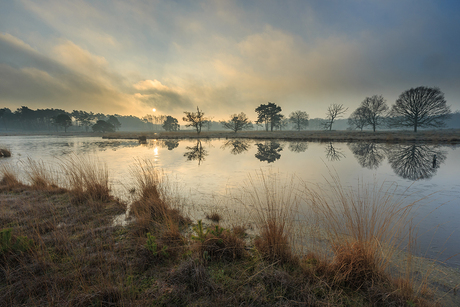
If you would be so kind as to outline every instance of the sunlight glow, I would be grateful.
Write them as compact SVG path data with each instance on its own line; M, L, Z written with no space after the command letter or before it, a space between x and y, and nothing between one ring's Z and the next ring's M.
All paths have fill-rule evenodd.
M156 109L154 108L151 110L154 112L156 112Z

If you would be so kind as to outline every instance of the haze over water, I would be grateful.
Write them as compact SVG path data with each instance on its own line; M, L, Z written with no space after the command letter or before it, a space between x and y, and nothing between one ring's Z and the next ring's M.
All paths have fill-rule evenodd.
M396 183L398 187L397 192L406 195L407 203L430 196L421 202L415 221L424 220L420 223L418 243L421 254L443 261L452 266L460 267L460 257L453 257L460 252L459 226L456 219L460 214L460 183L457 179L460 159L460 150L453 146L379 144L365 143L328 143L251 140L228 140L222 139L206 140L151 140L142 145L136 140L104 140L97 138L87 137L8 136L2 138L2 144L11 149L13 156L8 159L1 159L0 163L11 163L21 170L28 157L46 162L55 163L74 153L94 155L107 164L111 180L113 193L122 198L126 198L127 192L132 186L130 167L134 165L136 159L150 159L159 169L163 169L171 182L179 187L178 192L187 199L190 205L197 205L202 208L211 208L216 205L216 199L242 188L250 175L258 171L273 171L295 176L306 183L323 184L326 179L330 179L329 170L337 174L343 186L357 187L361 182L373 184L374 180L386 186Z

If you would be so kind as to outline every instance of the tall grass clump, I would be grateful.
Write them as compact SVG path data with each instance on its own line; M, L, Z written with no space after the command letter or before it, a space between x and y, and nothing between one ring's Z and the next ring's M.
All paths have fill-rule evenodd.
M294 220L298 204L298 199L294 182L294 178L284 178L278 173L271 172L265 173L261 171L254 175L250 175L246 186L249 188L244 188L244 195L241 201L247 208L259 231L259 235L254 242L255 246L264 259L274 262L285 263L295 261L296 258L291 248L291 242L293 227L292 221Z
M135 218L137 225L142 232L147 232L152 226L161 222L167 225L170 230L178 229L177 227L188 223L189 219L184 217L178 208L174 208L174 199L169 193L169 187L165 175L153 165L152 161L147 159L143 160L137 159L131 170L135 185L133 189L135 195L135 199L130 208L130 212Z
M411 235L413 231L411 224L412 217L411 213L415 207L415 203L404 204L404 197L397 196L397 186L374 183L368 184L359 183L357 189L343 187L340 181L336 175L331 175L332 179L327 181L326 189L317 186L315 190L305 185L304 198L308 208L312 209L317 219L317 226L322 228L332 249L333 257L327 269L335 284L344 285L356 289L363 287L370 287L376 283L389 279L389 271L392 258L396 251L412 240Z
M42 161L36 161L28 157L27 160L22 162L24 171L31 184L32 187L36 189L45 190L51 188L58 188L58 176L56 171L51 166L47 165Z
M76 202L92 201L99 202L105 202L111 200L109 184L109 172L106 164L101 162L95 157L88 155L78 155L74 154L62 161L61 165L64 172L69 189L72 193Z
M18 175L16 169L10 164L3 164L1 165L0 166L0 185L9 190L19 187L23 186L23 185L18 179Z
M8 148L2 147L0 147L0 157L11 157L11 152Z

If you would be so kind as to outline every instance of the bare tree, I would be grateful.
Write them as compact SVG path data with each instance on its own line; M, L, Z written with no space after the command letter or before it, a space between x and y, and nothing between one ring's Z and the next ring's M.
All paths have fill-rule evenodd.
M412 88L402 93L392 107L390 114L392 116L391 121L391 126L402 127L413 127L415 132L417 132L418 127L433 127L437 128L445 126L445 121L451 114L450 108L446 103L443 93L436 87L431 88L422 86L423 87Z
M289 115L289 121L293 123L294 124L294 128L299 131L305 128L309 125L308 118L309 120L309 114L308 116L307 112L298 110L293 112Z
M367 117L368 109L361 106L362 107L359 107L352 113L348 119L348 122L349 126L360 129L362 131L364 127L368 124Z
M348 109L343 106L343 104L333 104L328 107L328 110L326 114L326 119L324 123L323 124L324 129L327 130L332 130L332 126L334 121L338 118L342 116Z
M208 119L204 117L204 113L197 108L197 112L188 112L186 111L184 112L186 116L183 117L183 121L187 122L189 123L184 126L189 127L194 127L199 135L200 131L201 132L202 127L204 124Z
M253 127L252 123L247 117L245 113L241 112L240 114L234 114L230 116L230 120L226 121L222 121L220 122L223 126L224 127L231 130L235 132L246 129L252 129Z
M377 126L381 125L384 121L389 109L388 105L387 105L385 100L382 95L375 95L371 97L366 97L364 101L360 105L366 109L365 115L367 120L367 123L373 127L373 131L375 132Z

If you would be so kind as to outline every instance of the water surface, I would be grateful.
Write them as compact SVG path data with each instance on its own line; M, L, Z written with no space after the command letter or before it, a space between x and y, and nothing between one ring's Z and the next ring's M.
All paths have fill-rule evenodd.
M10 148L13 156L7 159L1 159L0 163L11 163L20 170L27 157L52 163L74 153L94 155L108 164L113 192L120 197L125 197L132 186L130 167L134 165L135 159L149 159L168 174L170 179L178 184L179 190L194 205L213 206L217 195L226 195L228 191L240 189L252 172L270 170L294 175L302 181L313 184L324 182L329 176L329 171L336 172L343 185L355 187L361 182L372 182L376 179L381 183L388 184L396 183L401 194L409 188L406 201L410 202L429 196L421 205L417 212L418 216L417 221L423 220L420 224L418 243L422 254L443 261L452 266L460 267L460 257L455 257L460 251L459 223L460 213L460 186L459 173L460 150L453 146L381 144L371 143L337 143L293 142L270 140L217 139L211 140L151 140L142 145L136 140L107 140L91 137L7 136L1 137L0 144Z

